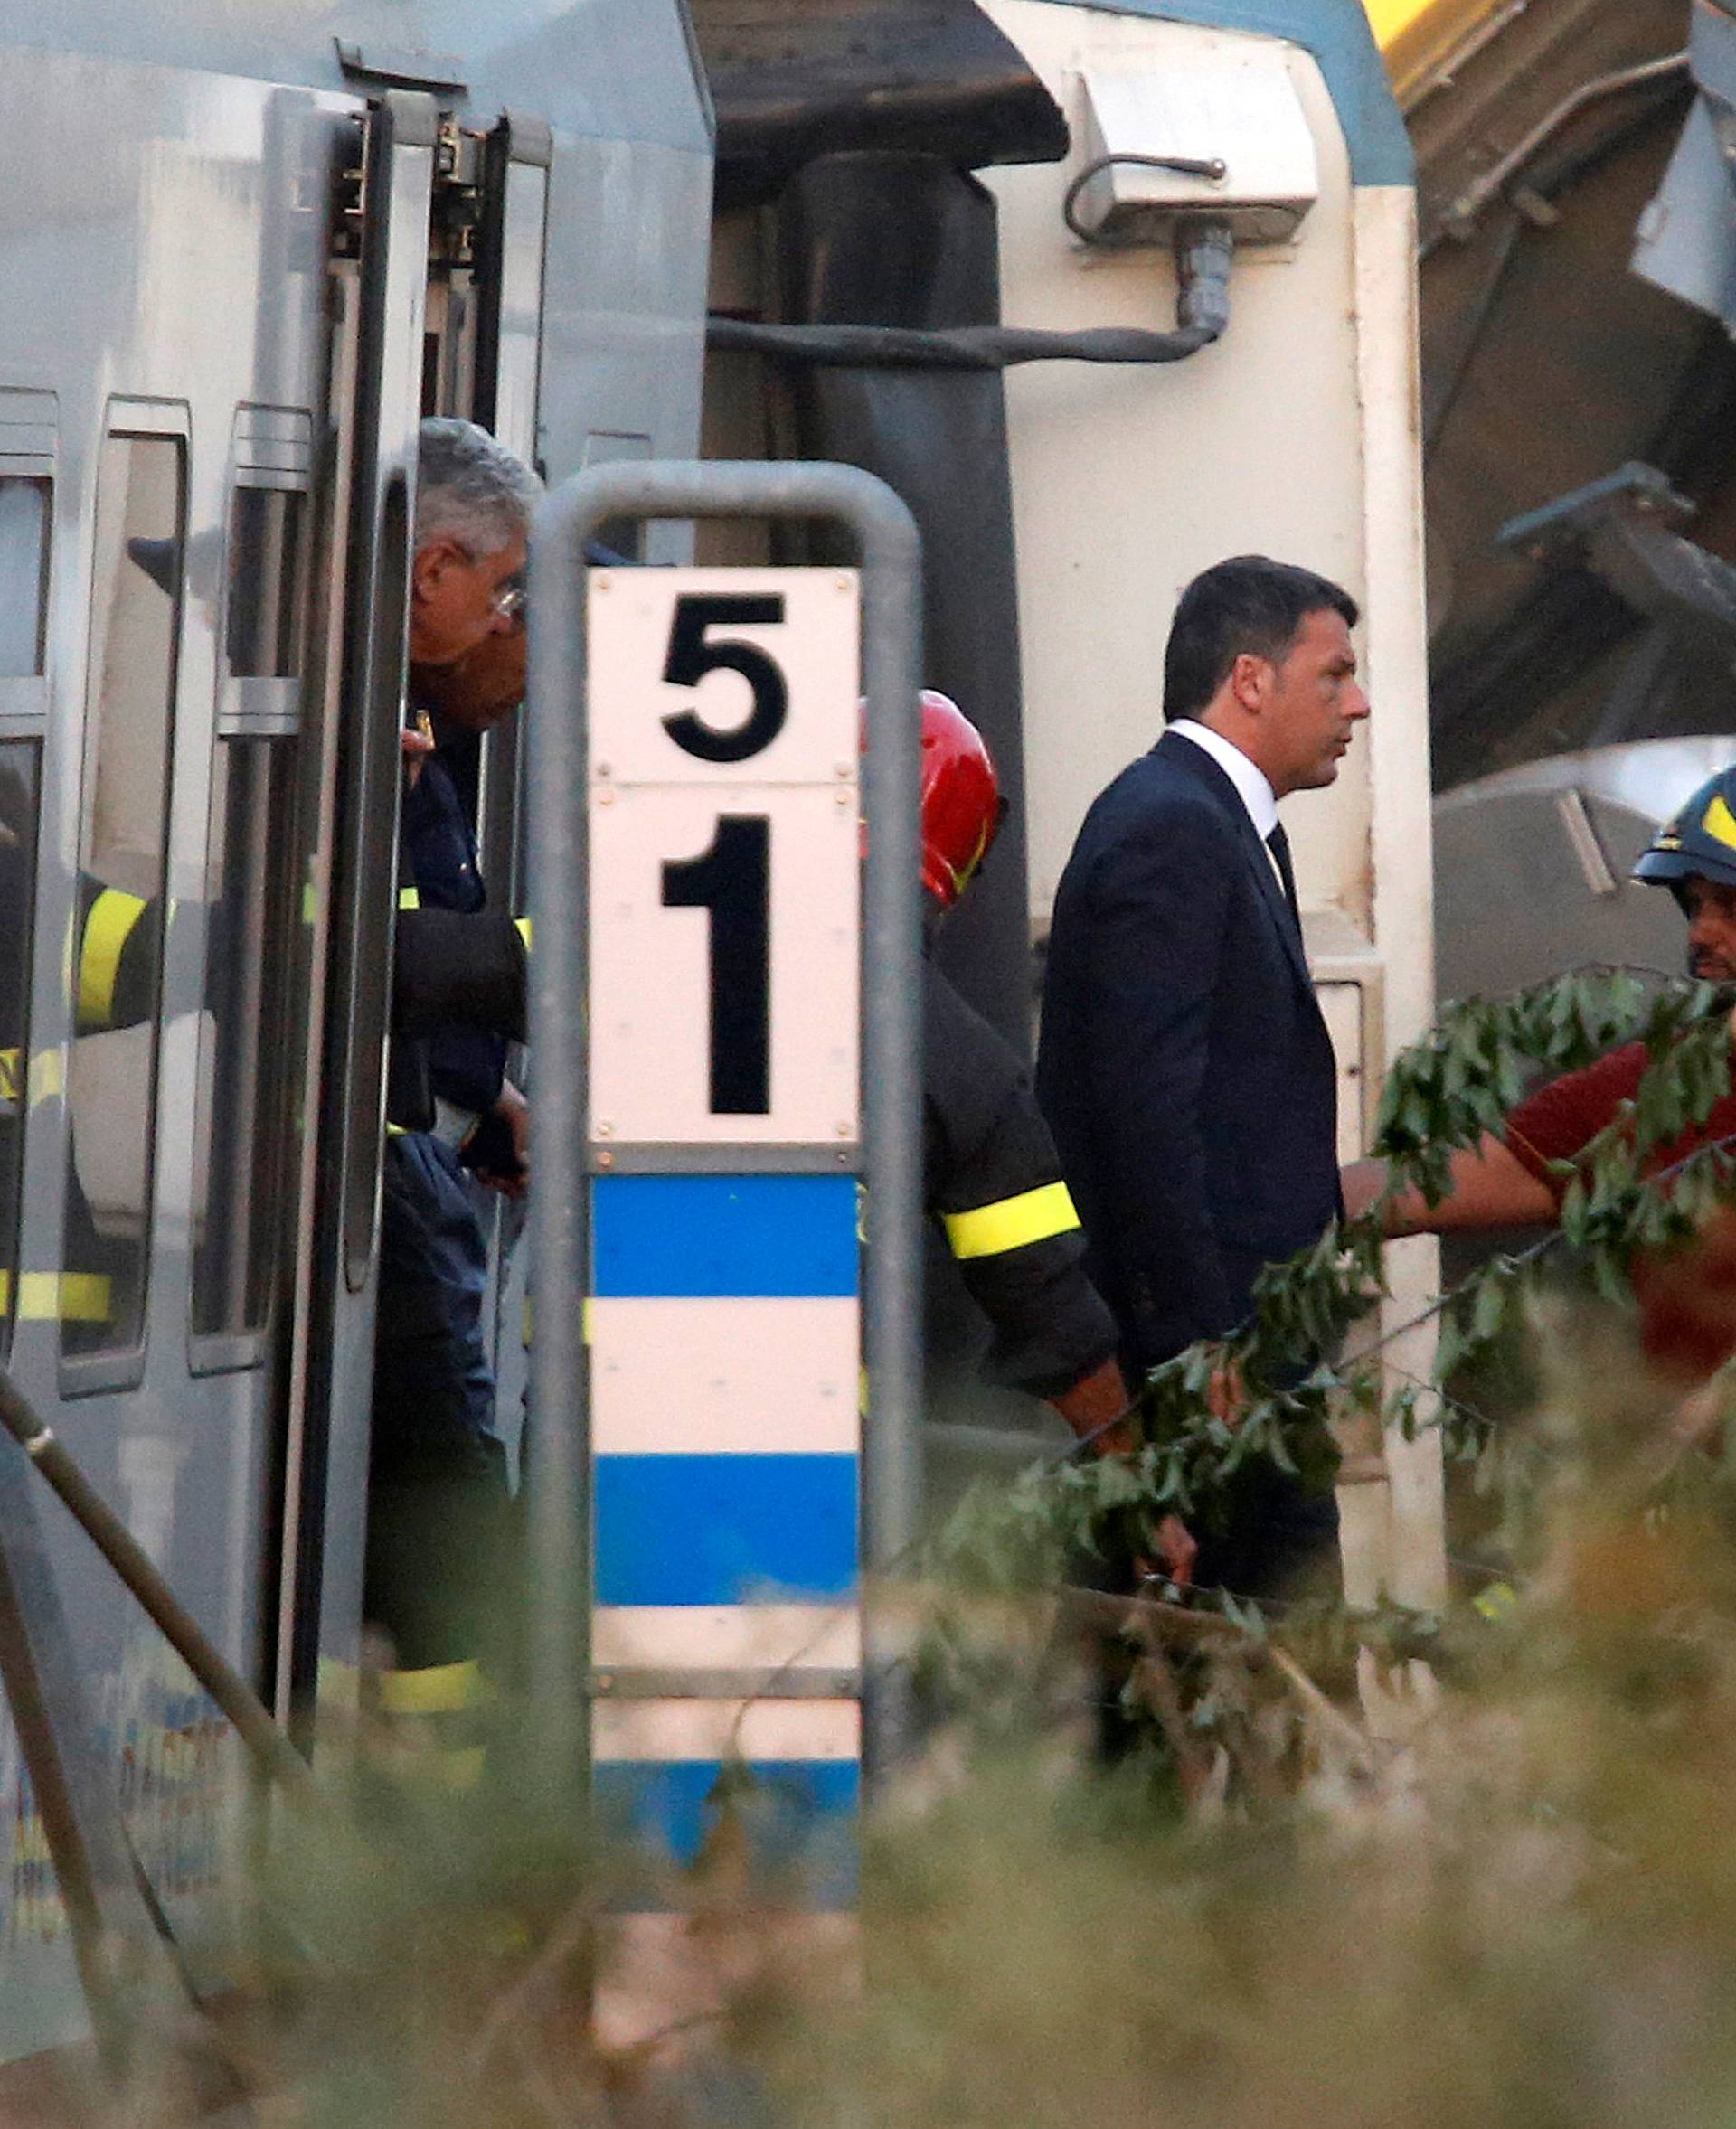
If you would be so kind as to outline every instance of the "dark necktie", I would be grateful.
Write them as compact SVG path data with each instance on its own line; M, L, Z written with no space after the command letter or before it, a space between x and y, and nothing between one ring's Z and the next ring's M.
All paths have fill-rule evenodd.
M1282 883L1286 900L1299 936L1301 930L1297 898L1288 836L1283 825L1280 822L1265 840L1275 860Z

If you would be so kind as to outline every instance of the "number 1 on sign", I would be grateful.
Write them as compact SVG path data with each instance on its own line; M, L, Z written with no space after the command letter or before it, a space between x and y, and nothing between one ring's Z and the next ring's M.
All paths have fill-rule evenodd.
M769 818L764 815L723 815L708 850L690 860L665 862L662 868L662 902L668 908L703 908L709 911L710 1110L716 1115L767 1115L769 1111Z

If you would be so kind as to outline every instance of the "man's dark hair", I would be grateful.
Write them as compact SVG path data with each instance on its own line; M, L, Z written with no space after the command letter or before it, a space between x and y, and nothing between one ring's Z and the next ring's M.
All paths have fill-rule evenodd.
M1336 611L1354 627L1360 615L1356 602L1340 586L1311 571L1255 554L1228 559L1197 576L1184 589L1175 616L1165 654L1164 713L1166 721L1196 716L1209 705L1241 655L1252 655L1275 664L1283 663L1309 614L1328 609Z

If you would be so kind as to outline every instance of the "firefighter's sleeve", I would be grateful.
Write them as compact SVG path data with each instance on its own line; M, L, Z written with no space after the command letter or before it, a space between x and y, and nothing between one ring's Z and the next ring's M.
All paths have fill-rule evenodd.
M80 881L76 961L77 1033L89 1034L132 1026L149 1017L153 1009L159 928L157 903L101 883L87 875Z
M965 1003L939 974L925 963L925 1182L928 1209L939 1220L966 1284L995 1334L985 1370L992 1379L1035 1396L1051 1398L1070 1389L1114 1354L1118 1342L1113 1319L1082 1268L1084 1240L1051 1136L1020 1064L1005 1041Z
M393 1034L421 1037L455 1025L480 1028L512 1041L524 1041L527 1022L527 958L522 929L508 915L486 910L470 914L433 908L401 908L397 920L392 1010Z

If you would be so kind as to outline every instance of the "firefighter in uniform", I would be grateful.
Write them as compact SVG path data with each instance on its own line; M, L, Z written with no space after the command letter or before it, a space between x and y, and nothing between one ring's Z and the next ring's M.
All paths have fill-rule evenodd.
M527 965L524 941L511 920L488 913L458 918L431 910L403 912L397 919L392 1016L393 1032L412 1037L454 1021L471 1024L492 1039L523 1040L527 1013ZM85 874L79 879L74 919L76 951L69 980L75 992L74 1036L82 1037L136 1027L154 1012L159 949L158 904ZM68 1352L105 1339L112 1311L112 1256L95 1224L73 1162L69 1169L61 1271L24 1270L0 1262L0 1318L49 1318L62 1323ZM0 928L0 1216L15 1201L26 1113L62 1096L62 1059L58 1048L27 1054L15 1016L24 1003L31 933L21 919ZM31 826L24 791L0 783L0 898L17 915L32 905Z
M1112 1454L1133 1447L1114 1320L1083 1270L1084 1239L1047 1126L1037 1107L1028 1075L1008 1045L924 956L924 1141L926 1207L939 1220L967 1289L994 1330L986 1369L995 1380L1051 1402L1080 1437ZM1004 812L995 769L979 731L948 697L928 690L922 693L921 805L923 881L934 921L957 902L986 856ZM1164 1521L1160 1549L1172 1579L1187 1581L1195 1547L1178 1518Z
M1587 1067L1533 1088L1477 1145L1451 1154L1447 1192L1431 1201L1414 1188L1388 1200L1386 1163L1371 1158L1350 1165L1343 1174L1347 1210L1358 1215L1380 1202L1385 1231L1392 1235L1553 1225L1582 1162L1632 1110L1654 1059L1644 1041L1625 1044ZM1631 1267L1641 1348L1648 1361L1686 1396L1681 1424L1689 1430L1705 1421L1720 1403L1712 1379L1736 1361L1736 1210L1722 1204L1704 1220L1694 1239L1665 1251L1640 1250ZM1631 877L1671 891L1687 921L1687 972L1698 981L1736 984L1736 765L1699 787L1639 858ZM1660 1177L1701 1149L1736 1142L1736 1051L1732 1047L1730 1079L1701 1123L1644 1154L1642 1173Z

